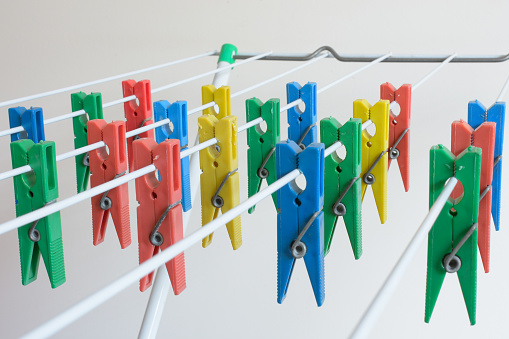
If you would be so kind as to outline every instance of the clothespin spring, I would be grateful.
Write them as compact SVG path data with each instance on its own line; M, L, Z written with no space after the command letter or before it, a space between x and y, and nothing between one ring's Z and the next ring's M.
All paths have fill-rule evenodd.
M102 197L100 201L100 208L103 210L109 210L112 206L112 202L110 198L108 197L107 196L110 190L108 190L104 192ZM115 176L113 180L118 178L118 177L122 176L127 172L125 171L115 175Z
M393 147L390 148L389 157L392 159L396 159L398 158L400 153L398 149L396 148L397 146L405 135L409 130L409 128L406 128L401 135L397 140L393 146Z
M499 163L502 158L502 155L499 155L499 156L495 158L493 166L494 167Z
M332 207L332 210L335 215L340 216L344 216L346 213L346 209L345 205L341 202L344 197L351 188L356 181L361 177L357 176L358 177L352 178L343 192L342 191L338 199Z
M262 163L260 168L258 169L257 174L261 179L265 179L268 177L269 173L269 172L265 167L266 164L276 149L276 147L273 147Z
M223 199L219 194L221 190L226 182L227 179L234 173L238 171L238 168L237 168L232 171L229 172L225 177L221 183L219 187L212 198L212 205L217 208L221 208L224 204L224 200Z
M34 242L38 242L40 239L40 233L36 228L37 225L40 219L34 221L31 226L28 233L29 238ZM56 199L53 200L45 204L44 207L52 204L56 202Z
M305 147L302 143L306 136L312 128L313 127L317 124L315 123L311 125L310 125L305 131L299 140L297 144L301 149L305 149ZM300 117L299 119L301 119Z
M447 254L443 259L442 263L445 270L449 273L454 273L458 271L461 267L461 259L455 254L460 250L463 245L474 232L479 224L475 222L454 248L451 253Z
M298 259L304 257L307 251L307 248L305 244L301 240L309 228L313 223L316 218L317 218L321 211L318 211L314 213L296 239L292 242L291 249L291 253L294 258Z
M481 201L492 187L492 185L488 185L480 195L479 201Z
M180 204L181 204L182 200L180 200L175 203L168 206L159 219L150 235L150 242L155 246L160 246L163 244L164 240L162 234L158 231L163 222L170 210Z
M153 117L149 117L149 118L144 119L141 123L139 127L139 128L143 127L145 123L153 119L151 118ZM133 138L133 141L136 140L140 139L140 136L139 135L135 135Z

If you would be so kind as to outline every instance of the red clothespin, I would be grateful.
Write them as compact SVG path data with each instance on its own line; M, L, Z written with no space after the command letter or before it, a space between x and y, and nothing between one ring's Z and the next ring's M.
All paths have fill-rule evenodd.
M409 189L410 154L409 150L410 144L410 127L411 105L411 94L412 90L410 84L405 84L396 90L394 86L388 82L380 85L380 96L381 100L388 100L392 103L394 101L398 103L400 107L400 113L396 116L391 109L390 112L389 135L389 150L390 148L388 163L390 168L391 160L397 159L404 186L406 193Z
M126 121L126 131L128 132L153 123L153 117L150 82L149 80L145 80L137 82L133 80L127 80L122 82L123 93L123 97L135 95L139 103L138 105L134 99L124 103L124 109ZM129 165L129 170L133 169L133 152L132 145L133 141L142 138L149 138L154 139L154 131L153 129L132 137L128 138L127 142Z
M87 125L89 145L103 140L109 151L109 155L105 146L89 152L89 161L91 173L90 181L91 187L95 187L125 174L127 170L127 164L125 126L124 121L116 121L108 124L105 120L98 119L88 121ZM131 241L129 207L128 184L126 183L93 197L92 198L93 244L97 245L103 242L110 213L112 217L120 243L122 250L130 245Z
M183 238L183 220L180 160L180 143L178 139L167 139L158 145L154 139L140 139L133 142L134 168L136 170L152 164L156 167L160 174L160 181L157 180L156 172L150 173L136 179L136 197L139 204L137 209L139 254L139 264L151 258L161 250L166 249ZM186 288L184 252L180 254L165 264L173 287L174 292L177 296ZM153 272L140 280L140 290L143 291L152 285Z
M453 154L457 156L471 145L482 149L481 164L480 191L478 225L478 245L485 272L489 273L490 255L490 230L492 195L491 185L493 178L494 160L495 149L496 123L492 122L484 122L474 130L467 122L461 120L452 122L451 131L451 150ZM461 196L463 192L463 188L458 184L450 197L457 198Z

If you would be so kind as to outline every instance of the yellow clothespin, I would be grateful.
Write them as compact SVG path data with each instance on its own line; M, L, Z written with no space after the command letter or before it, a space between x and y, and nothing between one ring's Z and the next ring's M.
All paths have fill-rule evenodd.
M231 115L231 103L230 86L223 86L218 89L213 85L206 85L202 87L202 104L204 105L210 102L214 101L219 108L219 112L215 112L214 106L208 108L203 110L203 114L213 115L219 119Z
M361 167L362 187L362 198L364 199L365 193L368 185L372 186L373 193L377 207L381 223L383 224L387 219L387 184L388 162L389 122L389 100L381 100L372 106L365 100L356 100L353 104L353 117L361 119L364 124L368 119L372 121L376 128L376 132L373 136L365 129L362 134L362 163Z

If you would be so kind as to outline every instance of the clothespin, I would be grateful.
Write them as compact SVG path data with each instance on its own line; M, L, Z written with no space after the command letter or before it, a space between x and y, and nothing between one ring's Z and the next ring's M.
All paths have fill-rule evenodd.
M198 118L199 136L199 142L201 143L215 137L218 141L218 143L200 151L200 166L202 173L200 177L202 216L202 226L208 223L217 217L220 209L223 214L240 203L238 161L237 116L226 116L218 120L214 115L203 115ZM240 215L226 224L226 227L234 250L238 249L242 244L241 219ZM202 246L207 247L212 241L213 234L211 234L203 239Z
M300 169L306 180L306 187L303 192L293 183L289 183L277 191L278 212L277 223L278 270L278 303L282 303L286 295L296 259L304 258L305 263L318 307L323 304L325 295L324 280L324 214L322 210L324 202L324 144L312 143L303 150L294 142L289 140L277 144L276 148L277 166L277 175L278 179L296 169Z
M487 110L478 100L469 102L468 109L468 122L474 129L484 122L488 121L496 123L496 130L493 172L492 193L492 203L491 210L496 230L500 230L501 195L502 169L502 159L504 135L505 115L506 102L496 102Z
M87 96L85 92L72 93L71 96L72 112L83 110L87 113L73 118L74 143L75 149L87 146L88 145L87 122L90 120L103 119L102 98L100 93L92 93ZM89 154L86 153L75 156L77 191L79 194L87 189L90 174L89 161Z
M203 110L203 115L210 115L214 116L218 119L231 115L231 101L230 86L223 86L217 89L212 85L206 85L202 87L202 104L204 105L214 101L218 108L218 112L216 112L214 106Z
M287 117L289 125L288 132L288 139L294 141L300 146L302 145L307 147L309 144L317 142L317 129L316 125L317 119L317 88L316 83L309 82L302 87L297 82L287 83L287 101L290 103L301 98L305 105L304 111L302 111L296 106L287 110Z
M430 208L442 191L449 178L454 177L460 181L463 187L463 196L457 199L449 198L430 231L428 237L428 250L426 296L425 322L429 322L446 273L453 273L457 272L471 324L474 325L476 321L477 240L477 230L481 168L481 149L470 146L456 157L446 148L442 145L432 146L430 153L430 187L429 202Z
M88 121L88 134L89 144L103 141L106 145L109 153L104 146L89 153L89 159L91 174L91 187L95 187L124 175L127 170L127 160L125 126L125 122L121 121L116 121L108 124L107 122L101 119ZM122 250L131 244L131 233L130 228L129 205L128 184L126 183L91 198L92 206L93 236L93 244L97 245L103 242L110 214L111 214Z
M123 96L127 97L135 94L136 98L124 103L124 110L126 121L126 132L128 132L153 123L152 112L152 104L150 82L149 80L145 80L137 82L133 80L127 80L122 82ZM128 158L129 168L130 172L133 167L133 154L132 145L133 141L142 138L149 138L154 139L154 130L149 130L127 139ZM139 103L138 105L135 100L137 99Z
M150 173L136 179L136 198L139 204L137 209L139 256L140 264L151 258L161 250L164 250L179 241L183 238L183 221L181 201L180 156L180 144L178 140L169 139L158 144L151 137L133 141L134 171L152 164L156 167L160 174L160 182L154 173ZM173 287L174 292L177 296L186 288L185 267L185 258L183 252L165 264ZM146 290L152 283L154 271L140 280L140 292Z
M325 255L329 252L332 239L338 218L342 216L346 227L355 258L359 259L362 254L361 185L361 162L362 123L360 119L351 119L342 126L335 118L330 117L320 121L321 141L327 149L336 142L341 142L346 150L346 156L343 160L334 152L325 159L324 175L325 179L324 202L324 229Z
M265 132L258 125L247 130L248 158L248 196L250 197L259 192L263 179L266 179L269 185L273 183L277 178L275 153L276 145L280 140L280 103L279 99L271 99L264 103L260 100L256 98L246 100L246 121L251 121L261 117L266 124L267 128ZM272 195L274 204L277 209L277 192ZM255 205L248 210L250 214L254 212Z
M178 101L172 104L165 100L154 102L154 117L156 122L166 119L171 121L173 128L168 125L155 128L155 136L158 144L167 139L177 139L180 141L181 151L188 148L188 131L187 108L187 101ZM190 178L189 155L181 159L182 200L183 211L186 212L192 208Z
M397 102L400 107L400 112L397 116L391 109L389 113L389 148L392 150L389 153L388 166L390 167L392 160L397 160L406 193L409 189L410 157L410 127L411 105L411 95L412 89L410 84L405 84L396 90L394 86L388 82L380 85L380 96L381 100L389 100L389 102Z
M489 273L490 253L490 224L491 216L490 216L492 196L491 187L493 176L493 164L495 143L496 123L490 122L481 123L475 130L466 122L462 120L452 122L451 139L451 152L457 156L464 150L470 146L479 147L482 151L481 163L480 190L479 212L478 223L478 243L479 249L486 273ZM462 192L460 187L456 186L451 197L456 198L460 196Z
M372 137L366 129L362 134L362 163L361 167L362 175L362 198L364 198L366 191L368 185L372 186L373 193L377 207L381 223L383 224L387 219L387 184L388 158L386 153L389 151L388 145L389 133L389 100L381 100L372 106L365 100L355 100L353 106L353 117L361 119L363 123L370 119L376 127L376 133Z
M22 126L25 130L17 133L11 134L11 142L23 139L29 139L36 143L46 140L45 139L43 113L43 109L38 107L27 109L23 107L8 108L9 122L10 128Z
M12 164L13 168L29 165L33 171L13 177L16 203L16 216L18 217L41 208L54 202L58 197L58 186L56 164L55 143L51 141L44 141L35 144L30 138L10 143ZM66 281L64 261L60 213L59 211L31 223L18 228L18 236L19 240L22 284L27 285L37 279L40 255L42 255L52 288L62 285Z

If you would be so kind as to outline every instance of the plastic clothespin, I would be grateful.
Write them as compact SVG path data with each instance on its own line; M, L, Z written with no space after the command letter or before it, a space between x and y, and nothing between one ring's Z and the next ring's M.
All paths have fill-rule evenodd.
M260 100L256 98L246 100L246 121L251 121L260 118L265 122L267 127L265 133L258 125L247 130L247 143L249 148L247 153L248 161L248 196L250 197L259 192L263 179L266 179L269 185L273 183L277 179L276 166L276 157L275 153L276 145L280 140L280 103L279 99L271 99L264 103ZM277 193L271 195L275 206L277 209ZM248 210L250 214L254 212L255 205Z
M215 137L218 141L216 145L213 145L200 151L200 166L202 173L200 177L202 216L202 226L208 223L217 217L220 209L223 214L240 203L240 195L238 167L238 153L237 120L237 116L228 116L218 119L212 115L203 115L198 118L199 136L199 142L201 143ZM239 215L225 225L226 227L234 250L238 249L242 244L241 221L241 216ZM212 241L213 233L203 239L202 246L207 247Z
M360 119L351 119L342 126L335 118L330 117L320 121L321 141L327 149L336 142L341 142L346 150L346 155L343 160L334 152L325 159L324 175L325 179L324 202L324 229L325 255L329 252L334 231L339 218L342 215L353 251L355 259L359 259L362 254L362 230L361 207L362 196L361 191L361 168L361 160L362 124Z
M397 160L406 193L409 189L410 159L410 128L411 106L411 95L412 89L410 84L405 84L396 90L394 86L388 82L380 85L380 96L381 100L389 100L389 102L397 102L400 107L400 112L397 116L391 109L389 115L389 146L390 150L389 155L388 164L389 168L392 160Z
M372 106L365 100L356 100L353 104L353 117L361 119L363 123L370 119L376 127L376 132L372 137L366 129L362 134L362 147L361 151L362 155L362 174L361 178L362 182L362 198L364 198L368 184L372 186L373 193L377 207L381 223L385 223L387 219L387 183L388 161L387 153L389 149L388 141L389 137L389 100L381 100Z
M212 115L219 119L231 115L231 101L230 86L223 86L217 89L212 85L206 85L202 87L202 104L204 105L214 101L218 108L218 112L216 112L214 106L204 109L203 112L204 115Z
M127 80L122 82L123 96L127 97L135 95L136 99L131 100L124 103L124 110L126 121L126 132L128 132L153 123L152 103L150 82L149 80L145 80L137 82L134 80ZM133 168L133 154L132 145L133 141L142 138L149 138L154 139L154 132L152 129L127 139L129 171ZM135 103L137 98L139 104Z
M496 123L490 122L486 122L480 125L475 130L466 122L462 120L452 122L451 137L451 152L456 156L471 145L482 149L481 167L480 190L479 211L478 224L478 243L479 249L484 266L485 272L488 273L490 264L490 222L491 218L490 213L491 209L492 197L491 187L493 176L493 164L495 143ZM460 196L462 192L460 187L456 186L455 190L453 191L452 198L456 198Z
M454 177L460 181L464 190L463 196L458 199L449 198L430 231L428 237L428 249L425 322L429 322L445 277L446 273L457 273L470 320L472 326L476 321L476 292L477 270L477 230L481 168L481 149L470 146L456 157L443 145L432 146L430 153L430 185L429 204L430 208L438 197L449 178Z
M102 141L108 146L94 150L89 153L89 159L91 174L91 187L95 187L124 175L127 170L127 161L125 127L125 122L119 121L108 123L101 119L97 119L88 122L88 134L89 144ZM110 214L111 214L122 250L131 244L128 184L126 183L91 198L92 206L93 236L93 244L97 245L103 242Z
M187 108L187 101L178 101L172 104L165 100L160 101L154 102L154 117L156 122L167 119L171 120L172 126L168 125L164 125L155 129L155 135L157 143L160 143L167 139L177 139L180 141L181 151L188 148L188 131ZM192 208L190 177L189 156L181 159L182 200L183 211L186 212Z
M90 120L103 119L103 110L101 93L92 93L88 95L84 92L72 93L71 96L72 112L83 110L87 113L74 117L73 116L74 145L76 149L87 146L88 145L87 122ZM89 161L89 153L75 155L77 191L79 194L87 189L90 174Z
M18 217L41 208L54 202L58 197L58 190L55 143L51 141L44 141L36 144L32 140L26 139L13 142L10 145L11 151L12 167L15 168L27 165L31 166L33 171L13 177L16 203L16 216ZM18 236L19 240L22 284L27 285L37 279L40 254L42 255L52 288L62 285L66 280L64 262L60 211L18 228Z
M21 126L24 128L24 131L12 134L11 137L11 142L23 139L29 139L36 143L46 140L45 139L43 113L43 109L38 107L27 109L23 107L8 108L9 122L10 128L13 128Z
M324 214L322 210L324 202L324 144L312 143L303 150L293 141L289 140L277 144L276 148L277 166L277 175L278 179L296 169L300 170L306 179L306 187L303 192L293 183L289 183L277 191L278 212L277 221L278 275L278 303L282 303L286 295L296 259L304 258L305 263L318 306L322 305L325 297L324 278Z
M157 178L155 172L147 174L135 180L136 190L136 198L139 204L137 209L139 256L140 264L151 258L161 250L164 250L179 241L183 238L183 219L181 201L180 158L180 144L178 140L169 139L157 144L155 140L148 138L143 138L133 142L134 168L136 170L152 164L156 167L160 174L160 182ZM179 294L186 288L185 265L185 259L183 251L173 259L167 262L166 266L175 294ZM140 291L145 291L152 283L154 271L140 280Z
M468 123L475 129L481 124L486 121L497 123L496 129L493 176L492 189L492 203L491 210L496 230L500 230L501 195L502 169L502 161L504 134L505 116L506 102L497 102L488 109L486 109L478 100L469 102L468 107Z
M301 111L297 106L288 109L287 113L287 117L289 125L288 132L288 139L293 141L299 145L308 146L309 144L317 142L317 129L316 125L317 119L317 88L316 83L308 83L302 87L296 82L287 83L287 101L290 103L301 98L305 105L305 110Z

